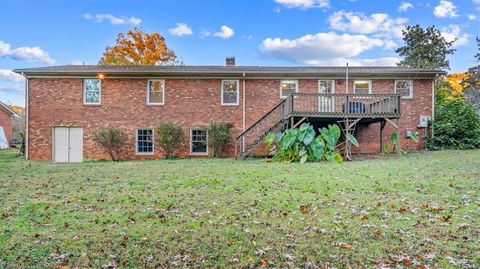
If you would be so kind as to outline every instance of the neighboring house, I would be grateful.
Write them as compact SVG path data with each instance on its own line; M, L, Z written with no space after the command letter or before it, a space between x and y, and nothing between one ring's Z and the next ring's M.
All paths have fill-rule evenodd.
M126 158L158 158L163 156L153 141L156 125L161 121L176 122L184 128L185 138L181 156L208 156L208 131L204 128L212 122L224 121L234 123L233 136L238 137L228 150L228 155L241 157L262 153L260 145L265 134L270 130L281 130L306 121L318 126L341 121L342 127L356 135L362 147L353 151L359 153L379 153L381 146L380 129L387 140L391 132L398 128L403 148L419 149L423 147L422 138L419 144L407 141L406 135L410 132L419 132L421 137L429 131L422 127L433 114L434 77L445 73L439 70L414 69L395 67L352 67L348 69L348 87L346 87L346 67L275 67L235 66L233 59L228 59L226 66L56 66L13 70L26 77L27 119L26 153L28 159L49 160L56 162L73 162L85 159L101 159L109 157L92 139L92 133L99 128L106 126L120 127L127 130L129 137L128 144L124 153Z
M13 139L12 122L12 118L17 117L19 116L9 107L9 106L4 103L0 101L0 149L8 148L12 143Z

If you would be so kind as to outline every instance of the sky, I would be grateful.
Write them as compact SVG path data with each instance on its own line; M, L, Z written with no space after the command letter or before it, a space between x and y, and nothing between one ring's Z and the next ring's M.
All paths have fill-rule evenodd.
M424 1L368 0L163 0L154 1L94 0L75 1L71 0L56 1L0 0L0 100L9 104L24 106L24 81L22 77L11 72L12 69L42 66L73 64L97 64L106 46L114 44L117 34L139 26L147 32L157 32L164 36L169 47L188 65L224 65L226 56L235 56L237 65L273 65L290 66L294 65L343 66L348 62L351 66L370 65L395 65L400 59L394 50L402 45L401 32L405 25L419 24L423 27L434 25L448 41L456 39L454 46L456 53L449 58L452 72L461 72L475 64L473 56L477 50L475 37L480 35L480 0L428 0Z

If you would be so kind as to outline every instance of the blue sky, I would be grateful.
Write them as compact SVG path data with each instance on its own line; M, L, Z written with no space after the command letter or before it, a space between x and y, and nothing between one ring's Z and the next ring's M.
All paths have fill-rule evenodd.
M344 65L347 61L352 65L392 65L399 61L394 49L402 45L401 30L405 25L418 24L423 26L434 25L449 39L458 38L455 44L457 51L450 59L452 72L462 71L473 65L473 56L476 50L475 37L480 35L480 0L429 0L425 1L359 0L234 0L217 1L211 0L115 1L111 0L61 1L36 1L0 0L0 100L21 106L24 102L24 82L20 77L11 73L10 69L26 67L85 63L96 65L106 45L113 45L116 35L135 26L141 27L148 32L157 31L166 38L168 44L188 65L223 65L226 56L235 56L237 65Z

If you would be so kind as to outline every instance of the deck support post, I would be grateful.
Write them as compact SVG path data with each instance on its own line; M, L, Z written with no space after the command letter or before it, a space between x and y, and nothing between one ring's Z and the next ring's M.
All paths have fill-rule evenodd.
M351 160L351 154L350 143L348 139L345 139L345 157L347 160ZM350 131L350 124L349 120L346 120L344 126L345 124L345 138Z
M290 118L290 129L294 128L294 118L292 115Z
M383 138L384 134L384 130L386 123L386 121L384 120L380 122L380 152L378 153L383 154L384 143Z
M399 155L401 151L400 138L401 137L400 132L400 120L398 117L396 120L397 134L396 147L396 151L397 155Z

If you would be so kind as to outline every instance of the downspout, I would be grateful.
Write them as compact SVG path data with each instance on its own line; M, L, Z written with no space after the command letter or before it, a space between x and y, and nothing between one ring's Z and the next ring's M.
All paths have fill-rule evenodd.
M346 94L350 93L349 92L349 65L347 61L346 66Z
M432 107L431 124L431 136L433 139L434 135L434 125L433 125L435 114L435 77L432 81Z
M242 101L243 99L242 106L243 121L242 124L242 132L244 132L246 128L246 83L245 79L246 75L247 74L243 73L243 94ZM245 147L245 136L243 136L242 139L242 151Z
M29 149L28 145L29 145L29 120L29 105L28 107L29 102L28 79L24 74L22 71L21 75L25 77L25 123L25 159L27 159L28 161L29 156L28 149Z

